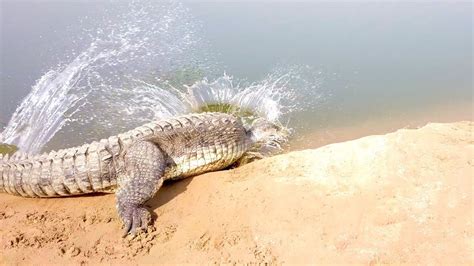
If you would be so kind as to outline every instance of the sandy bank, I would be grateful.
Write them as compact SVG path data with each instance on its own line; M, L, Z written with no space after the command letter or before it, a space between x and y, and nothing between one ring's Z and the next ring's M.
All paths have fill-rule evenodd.
M418 130L402 130L382 136L371 136L352 141L325 146L315 150L298 151L255 162L237 169L206 174L165 186L148 205L156 215L156 230L144 237L132 242L120 238L120 227L115 211L113 195L105 195L56 199L27 199L0 194L0 264L46 263L120 263L126 261L134 263L196 263L253 262L294 263L303 262L376 264L380 263L473 264L473 205L472 201L474 152L473 122L461 122L445 124L430 124Z

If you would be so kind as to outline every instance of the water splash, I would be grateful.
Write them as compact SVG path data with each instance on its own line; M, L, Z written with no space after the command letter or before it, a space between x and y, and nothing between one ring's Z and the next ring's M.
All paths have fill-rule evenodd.
M88 112L79 112L71 119L66 126L57 132L52 142L48 143L47 150L74 145L79 145L85 142L119 133L153 120L194 112L210 111L209 106L237 107L231 110L220 110L229 113L235 113L240 116L248 116L250 120L256 117L262 117L273 122L285 124L284 120L292 113L305 107L295 105L296 99L300 96L295 85L300 77L291 71L281 74L276 72L268 76L261 81L247 84L235 80L232 76L224 75L212 80L205 78L199 79L190 86L182 85L178 87L167 81L153 83L140 80L135 80L133 85L129 88L116 88L113 93L105 92L99 98L89 99L90 103L95 100Z
M212 105L239 107L235 111L247 110L252 115L263 117L271 121L281 123L293 113L306 108L321 96L319 90L319 77L305 75L307 69L297 66L277 68L259 82L250 83L225 75L210 80L207 76L215 76L207 54L202 52L205 48L196 24L181 3L172 2L136 1L113 19L108 17L99 23L101 27L97 30L87 31L92 42L70 62L46 73L36 84L29 95L25 98L0 136L0 142L15 144L24 152L34 153L78 145L125 131L151 120L187 113L204 111ZM308 102L304 97L312 97ZM200 51L199 56L194 51Z
M92 121L99 123L104 119L98 119L100 110L109 98L121 91L116 90L136 78L142 78L143 73L156 76L163 72L169 72L193 60L193 50L199 49L200 41L196 31L196 24L192 22L187 10L180 3L174 2L133 1L130 5L116 5L118 15L105 17L99 21L100 27L84 32L92 41L88 47L71 61L49 71L40 78L15 112L7 126L0 136L0 142L16 144L22 151L34 153L39 152L43 146L51 140L59 130L70 124L79 123L86 124ZM95 104L98 99L103 101L102 107Z
M73 110L70 115L73 115L79 102L87 95L87 91L75 90L75 92L71 92L77 84L80 78L81 70L79 70L85 66L79 62L84 59L82 54L69 65L61 70L48 72L39 80L30 93L22 102L13 115L10 121L0 137L0 142L15 144L22 150L29 152L37 152L56 132L60 128L65 124L64 116L68 110Z
M294 107L288 104L283 104L283 101L291 102L295 96L295 91L287 86L292 77L291 73L286 73L280 76L270 75L262 81L253 83L246 85L242 85L238 82L235 82L233 77L225 74L223 76L211 81L205 78L196 82L190 86L184 85L184 91L171 87L177 97L174 101L163 101L160 106L168 111L169 114L174 115L182 113L208 111L208 106L214 106L221 107L219 111L242 114L242 110L247 111L249 115L255 115L259 117L263 117L270 121L275 122L281 117L283 113L287 112ZM161 90L165 94L167 90L163 90L153 85L154 90ZM175 110L175 112L169 112L170 110ZM180 109L175 107L180 105Z

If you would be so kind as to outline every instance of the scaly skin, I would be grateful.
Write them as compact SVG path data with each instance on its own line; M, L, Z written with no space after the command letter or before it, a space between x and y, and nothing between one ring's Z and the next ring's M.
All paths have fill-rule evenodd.
M134 234L139 227L145 229L151 220L149 212L143 204L155 194L165 180L177 179L226 168L238 160L257 143L252 134L252 130L247 130L239 119L231 115L219 113L206 113L189 115L149 123L122 134L78 147L61 150L38 156L8 159L0 157L0 191L26 197L57 197L99 192L116 192L118 213L125 226L125 233Z

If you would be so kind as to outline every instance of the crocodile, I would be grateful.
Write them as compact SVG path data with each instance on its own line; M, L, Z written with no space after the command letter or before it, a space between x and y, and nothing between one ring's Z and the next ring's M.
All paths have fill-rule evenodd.
M239 117L223 113L200 113L186 115L150 122L129 131L98 141L76 147L54 151L40 155L15 154L11 157L0 155L0 192L26 197L59 197L101 192L116 193L116 208L124 229L123 236L134 235L140 231L146 231L148 226L152 222L150 212L145 206L146 201L153 197L166 180L176 180L211 171L222 170L247 157L257 157L258 149L262 150L265 145L278 146L284 141L284 134L280 134L282 127L263 118L256 119L249 126L245 125Z

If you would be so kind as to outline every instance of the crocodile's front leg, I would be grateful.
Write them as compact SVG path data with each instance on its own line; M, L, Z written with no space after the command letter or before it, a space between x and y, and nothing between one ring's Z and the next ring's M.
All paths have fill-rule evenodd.
M138 141L130 146L127 150L124 156L124 169L118 173L118 189L116 194L117 200L117 205L118 213L124 225L125 230L124 235L130 234L135 235L137 229L142 229L146 230L147 226L151 221L151 216L149 211L144 207L144 203L148 200L153 197L156 192L161 186L163 182L163 175L165 168L165 160L164 155L157 145L148 141Z

